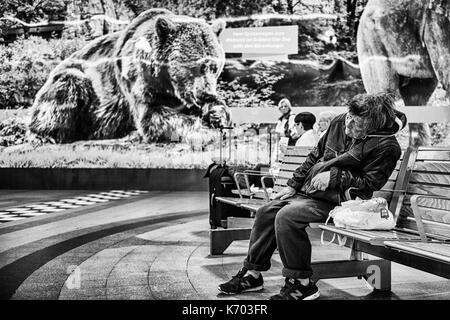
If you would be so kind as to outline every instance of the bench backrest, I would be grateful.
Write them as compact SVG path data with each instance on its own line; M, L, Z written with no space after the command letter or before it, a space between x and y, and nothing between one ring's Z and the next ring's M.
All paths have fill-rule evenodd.
M273 190L275 192L279 191L286 186L287 181L292 177L293 173L305 160L308 155L312 149L312 147L294 147L292 146L287 148L286 152L282 155L280 160L281 164L279 172L276 177Z
M415 230L418 230L411 205L411 197L415 195L420 195L443 196L450 198L450 148L442 148L420 147L412 157L416 161L410 161L412 170L409 181L400 211L400 218L398 221L398 226L403 228ZM422 219L425 231L428 235L450 239L450 200L433 198L419 198L417 204L419 205Z
M312 149L312 147L294 147L290 146L292 147L288 147L285 153L281 158L280 162L281 162L280 170L276 177L274 188L274 192L277 192L286 186L287 181L292 177L293 173L305 160L308 155ZM399 162L398 162L394 172L393 172L385 186L379 191L377 196L381 196L391 199L392 193L389 191L383 191L384 189L393 190L395 186L396 180L399 173L401 161L404 155L402 151L402 155Z

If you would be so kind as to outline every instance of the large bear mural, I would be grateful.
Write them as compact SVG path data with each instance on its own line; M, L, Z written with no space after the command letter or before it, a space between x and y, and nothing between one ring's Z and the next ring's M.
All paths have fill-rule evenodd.
M169 141L174 135L183 136L188 131L196 130L206 123L211 127L228 124L230 120L229 112L218 97L216 91L217 79L224 66L225 54L218 41L218 35L224 27L223 22L210 26L202 20L176 15L165 9L152 9L142 13L128 25L126 29L96 39L64 61L53 70L47 81L38 93L32 107L29 128L31 133L51 137L57 142L61 143L89 139L110 139L119 138L135 131L145 141Z

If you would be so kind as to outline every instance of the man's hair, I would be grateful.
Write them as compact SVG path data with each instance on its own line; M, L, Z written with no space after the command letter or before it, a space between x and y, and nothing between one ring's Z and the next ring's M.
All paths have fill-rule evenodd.
M347 102L348 110L351 114L365 118L370 119L368 131L371 132L378 130L390 125L394 122L396 117L395 112L395 94L388 92L382 92L384 93L370 94L357 94L354 98Z
M315 115L309 112L302 112L298 114L297 114L294 119L295 123L302 123L303 127L305 130L309 130L313 128L313 126L316 121Z

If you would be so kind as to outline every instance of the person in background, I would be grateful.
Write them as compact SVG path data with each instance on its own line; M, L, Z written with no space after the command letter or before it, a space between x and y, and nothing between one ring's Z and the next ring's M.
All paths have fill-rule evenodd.
M329 126L331 122L337 115L332 111L324 111L319 114L319 116L316 125L316 131L318 134L320 139L323 135L324 135Z
M319 140L319 136L313 128L316 121L315 117L312 113L308 112L302 112L295 116L294 120L296 124L296 128L299 136L300 136L295 145L296 146L312 147L316 146Z
M295 145L296 142L299 137L296 130L295 125L295 115L291 112L292 107L290 102L286 97L279 101L278 107L281 115L277 122L276 129L275 127L275 132L279 134L280 138L280 142L284 140L287 140L287 145L291 146ZM281 139L286 137L287 139ZM281 144L286 144L282 142Z

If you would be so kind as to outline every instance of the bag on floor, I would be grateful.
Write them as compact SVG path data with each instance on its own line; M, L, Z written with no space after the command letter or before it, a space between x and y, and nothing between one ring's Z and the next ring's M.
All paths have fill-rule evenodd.
M213 229L224 226L222 222L231 216L240 217L250 217L250 211L225 203L216 201L216 197L236 197L236 195L231 191L237 188L236 184L229 172L229 167L226 165L217 164L213 163L207 170L205 177L209 178L209 208L210 213L209 217L210 227Z

